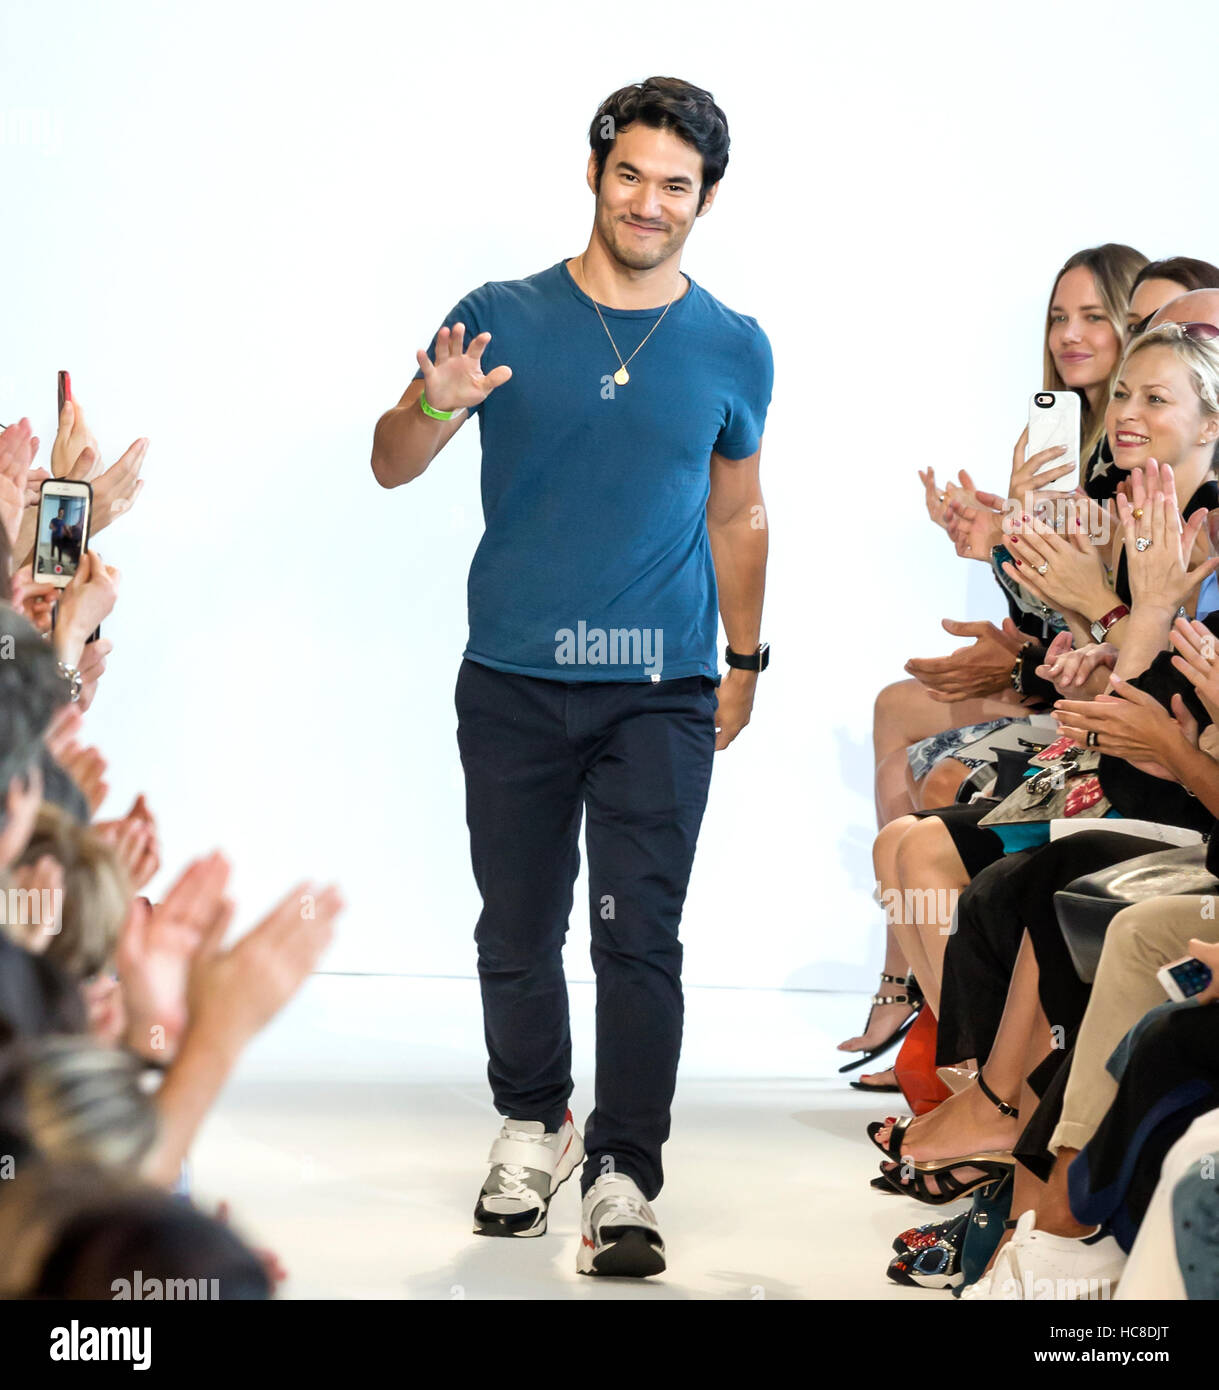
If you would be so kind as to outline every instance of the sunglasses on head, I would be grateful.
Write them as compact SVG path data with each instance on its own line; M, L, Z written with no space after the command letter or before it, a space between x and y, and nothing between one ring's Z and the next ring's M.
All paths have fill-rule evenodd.
M1188 322L1178 324L1185 336L1196 341L1204 341L1219 338L1219 326L1204 322ZM1138 322L1129 332L1132 339L1146 332L1155 315L1155 311Z

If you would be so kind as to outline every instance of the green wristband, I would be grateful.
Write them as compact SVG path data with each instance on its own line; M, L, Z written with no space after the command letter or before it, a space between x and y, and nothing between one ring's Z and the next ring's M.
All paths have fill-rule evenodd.
M425 392L421 392L420 400L420 404L424 412L429 416L438 420L448 420L453 418L459 411L439 411L430 406L427 401Z

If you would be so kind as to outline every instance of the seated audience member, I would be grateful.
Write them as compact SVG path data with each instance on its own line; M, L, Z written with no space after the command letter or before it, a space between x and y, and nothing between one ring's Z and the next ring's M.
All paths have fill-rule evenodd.
M268 1297L271 1283L264 1260L166 1188L181 1187L182 1166L195 1134L252 1037L296 994L329 944L342 903L334 887L300 882L248 933L225 946L235 907L227 893L230 865L219 852L192 861L161 896L140 897L161 866L158 825L143 795L118 819L96 820L107 794L107 760L84 740L85 723L113 644L89 639L116 604L120 577L93 549L81 549L78 570L64 589L33 582L31 565L42 471L33 466L39 443L25 420L0 432L0 757L0 890L25 909L6 916L0 935L0 1130L6 1153L23 1155L18 1181L0 1183L0 1282L9 1297L113 1297L112 1280L129 1277L134 1249L145 1277L219 1279L221 1297ZM148 441L138 439L117 463L106 469L78 402L68 402L52 449L51 474L92 481L94 534L129 510L143 485L139 475Z
M983 1156L1019 1160L1008 1231L986 1274L964 1297L1021 1297L1019 1277L1118 1277L1155 1183L1166 1170L1165 1150L1191 1120L1201 1125L1219 1098L1211 1088L1176 1106L1174 1123L1147 1131L1147 1112L1169 1101L1148 1079L1166 1074L1164 1062L1131 1064L1114 1107L1115 1084L1105 1071L1116 1030L1133 1027L1151 1058L1196 1015L1184 1008L1140 1021L1161 991L1154 969L1186 951L1219 953L1213 926L1200 927L1197 901L1161 899L1126 909L1111 925L1100 970L1090 990L1075 977L1054 918L1053 892L1084 871L1156 850L1159 842L1096 831L1040 848L1020 849L1014 835L988 845L973 828L986 806L952 837L959 857L976 849L973 875L946 933L948 961L969 941L973 974L941 982L973 1020L973 1032L949 1029L948 1051L936 1057L1001 1079L990 1122L973 1103L981 1076L920 1120L874 1127L874 1142L893 1141L929 1200L937 1200L939 1158L967 1166L956 1174L989 1191L966 1161ZM1035 522L1012 537L1025 565L1005 567L1010 580L1067 619L1059 638L1037 653L1038 676L1068 698L1056 702L1061 730L1079 744L1096 741L1101 753L1100 784L1117 813L1210 833L1219 827L1219 766L1204 747L1219 706L1219 680L1211 674L1217 623L1186 620L1216 612L1208 519L1219 499L1212 475L1219 421L1219 292L1185 282L1191 293L1170 299L1166 276L1146 275L1136 286L1144 302L1131 304L1133 332L1107 414L1117 479L1089 491L1121 512L1118 542L1092 571L1088 544ZM1134 591L1110 641L1088 649L1091 601ZM1059 1053L1049 1086L1037 1061L1057 1045ZM926 846L911 846L905 856L913 871L927 865ZM925 941L919 983L937 976ZM979 979L988 981L990 1002L979 1012L975 1000ZM1183 535L1173 499L1183 496L1190 524ZM1128 921L1158 946L1134 945ZM1049 998L1057 1028L1074 1047L1051 1035ZM892 1161L887 1181L907 1190ZM1201 1084L1195 1072L1173 1094ZM953 883L942 871L925 886ZM940 1240L939 1228L925 1228L923 1239ZM1151 1297L1145 1260L1138 1276ZM985 896L974 889L998 874ZM889 885L909 886L894 872Z
M223 1223L205 1215L182 1199L86 1165L38 1164L18 1177L0 1205L0 1298L36 1300L186 1299L191 1301L270 1298L272 1285L262 1259Z

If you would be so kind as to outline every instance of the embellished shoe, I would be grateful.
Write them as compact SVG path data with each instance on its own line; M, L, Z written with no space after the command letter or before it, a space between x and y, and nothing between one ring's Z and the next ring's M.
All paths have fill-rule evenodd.
M898 1254L908 1253L912 1255L920 1250L936 1243L959 1222L961 1216L957 1216L935 1223L928 1223L906 1229L894 1238L891 1249Z
M900 1249L888 1266L887 1275L893 1281L904 1285L933 1289L954 1289L963 1282L961 1256L970 1215L967 1210L955 1218L936 1227L923 1229L936 1231L935 1237L915 1248Z
M904 977L881 973L881 982L905 986L905 993L889 995L876 994L872 996L868 1020L865 1024L865 1034L875 1007L896 1004L908 1004L912 1011L893 1033L880 1044L873 1048L863 1050L863 1055L839 1068L839 1075L861 1068L899 1043L912 1026L923 1004L923 998L912 976ZM879 1089L864 1086L859 1089Z

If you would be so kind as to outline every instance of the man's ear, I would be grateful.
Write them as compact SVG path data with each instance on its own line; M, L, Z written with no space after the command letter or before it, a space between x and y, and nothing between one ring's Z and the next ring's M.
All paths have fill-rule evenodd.
M697 214L700 217L710 210L713 203L719 187L718 181L707 190L706 197L702 206Z

